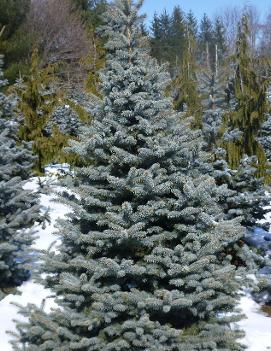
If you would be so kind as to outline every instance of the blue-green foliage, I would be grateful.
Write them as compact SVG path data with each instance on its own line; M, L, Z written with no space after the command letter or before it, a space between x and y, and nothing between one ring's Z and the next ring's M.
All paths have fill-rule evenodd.
M271 162L271 116L269 115L268 114L266 122L264 122L261 128L261 131L259 136L258 139L263 147L268 161Z
M17 131L16 124L12 119L12 109L13 103L2 93L0 93L0 278L0 300L11 289L19 285L28 278L27 264L30 260L28 249L33 240L31 232L29 229L39 217L37 202L34 196L30 192L23 189L24 181L30 176L33 158L29 144L17 145L16 132ZM0 86L4 85L5 81L1 79L2 75L0 73Z
M235 310L242 281L242 270L238 271L229 252L233 245L244 236L244 230L237 219L226 222L222 208L217 204L221 189L216 186L214 178L200 173L195 156L195 135L184 123L179 124L178 116L174 114L170 100L164 98L163 92L169 77L146 52L140 30L142 19L138 14L142 1L117 0L109 7L105 17L105 25L102 29L108 40L106 47L108 51L106 67L101 76L104 97L102 105L97 107L93 123L87 127L79 142L73 140L71 148L92 165L77 169L69 185L73 195L64 194L64 201L72 207L73 213L67 219L60 222L58 228L62 241L58 252L47 252L41 270L48 273L43 285L52 289L60 308L47 314L44 309L31 305L20 312L29 318L29 322L19 323L17 336L13 343L14 350L35 351L71 350L88 351L205 351L209 350L230 351L244 350L236 341L243 333L232 328L229 323L240 318Z
M206 109L202 121L202 129L204 141L204 150L211 154L209 173L216 179L217 185L226 184L229 190L219 201L224 210L226 219L232 219L242 215L242 225L249 227L253 226L260 220L264 220L265 215L269 210L265 207L270 204L271 198L266 192L267 190L264 179L258 177L257 162L257 158L244 156L236 170L231 170L226 160L225 142L241 140L244 134L238 129L224 131L225 120L225 114L230 107L226 102L225 93L215 76L211 86L212 91L211 94L214 98L212 109ZM207 83L208 75L202 75L202 82L204 77ZM268 138L262 138L263 143L268 143ZM266 223L261 223L262 226L267 227ZM224 75L222 71L221 77Z
M53 112L51 115L49 120L44 129L46 134L51 135L53 134L53 131L54 127L58 127L59 130L61 134L74 137L78 136L80 128L82 127L82 122L79 117L77 113L68 105L61 105L63 106L58 106Z
M269 228L269 224L264 221L266 215L269 211L267 207L270 204L271 198L266 191L268 190L264 183L264 178L257 178L257 170L254 164L257 164L257 160L252 157L244 157L241 161L239 167L235 170L229 170L231 177L227 182L228 188L232 190L232 194L227 198L223 205L227 213L227 218L233 218L237 216L243 216L242 224L247 227L251 227L257 224L258 221L263 221L261 225L266 228Z

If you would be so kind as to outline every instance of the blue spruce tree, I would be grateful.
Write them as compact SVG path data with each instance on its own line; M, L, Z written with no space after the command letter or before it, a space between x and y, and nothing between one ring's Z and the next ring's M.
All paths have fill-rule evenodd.
M229 165L226 160L226 155L225 144L234 138L242 138L242 133L237 129L230 131L226 128L227 120L227 114L231 107L228 103L223 86L225 86L224 72L221 68L218 75L208 80L208 74L203 73L200 78L202 90L206 93L206 86L209 85L210 100L208 105L207 99L203 101L204 111L202 127L202 131L204 140L204 151L209 152L211 162L209 172L216 180L217 185L227 184L229 190L226 196L222 197L220 202L224 210L227 219L231 219L242 216L242 224L246 227L252 227L256 225L259 220L264 220L265 215L269 210L265 207L269 205L271 199L265 192L269 190L265 183L265 178L258 177L257 160L255 157L249 157L246 155L241 159L238 166L234 169L230 169ZM268 228L268 224L263 222L261 226Z
M217 202L221 189L216 187L214 178L193 171L194 164L194 134L183 124L179 126L170 101L164 97L163 92L168 82L168 75L148 56L140 30L143 18L137 15L143 1L115 0L106 11L103 33L107 38L107 65L101 76L104 97L102 105L97 108L92 125L86 129L79 142L73 141L72 148L91 165L77 169L70 188L73 195L65 195L63 200L73 208L73 215L59 223L59 231L62 241L58 252L47 251L41 270L48 273L44 281L45 286L52 289L60 308L48 313L32 304L20 310L29 322L18 323L18 330L13 344L14 350L35 351L71 350L90 351L205 351L209 350L230 351L244 350L237 340L243 334L229 324L239 318L236 308L243 273L235 267L228 249L244 236L244 231L237 220L223 221L223 212Z
M270 112L267 116L267 120L262 124L260 134L258 138L259 143L260 142L264 149L267 159L267 160L270 164L271 160L271 119Z
M30 175L34 159L29 144L17 145L16 132L17 131L16 124L12 119L13 114L12 110L13 102L0 92L0 299L1 299L28 278L29 274L27 267L30 261L30 255L28 249L32 242L33 237L29 229L39 217L39 208L35 196L28 191L23 189L24 182ZM1 69L1 61L0 64L0 89L5 83Z
M60 133L66 136L77 137L83 124L78 115L69 105L59 105L53 112L47 124L44 129L46 134L50 136L54 133L53 132L54 128L58 128Z

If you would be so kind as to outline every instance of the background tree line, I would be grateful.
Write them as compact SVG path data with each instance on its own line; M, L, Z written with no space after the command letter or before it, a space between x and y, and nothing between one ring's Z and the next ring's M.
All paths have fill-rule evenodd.
M267 15L265 20L261 23L258 10L254 6L236 7L228 7L212 18L205 13L199 21L190 10L187 14L178 6L173 9L171 14L165 11L159 15L155 14L152 23L149 34L152 54L161 63L167 63L172 79L169 89L169 93L174 100L176 109L193 117L193 126L204 130L203 121L207 121L206 116L216 112L219 126L215 139L215 143L226 149L226 159L232 169L237 168L245 155L255 156L255 165L258 170L258 175L269 178L269 161L266 155L268 149L263 134L267 135L266 127L269 123L270 104L268 94L270 83L270 43L268 31L270 24L270 15Z
M180 6L176 6L170 14L166 11L154 15L149 29L144 25L143 32L148 38L151 54L161 64L166 63L172 79L166 91L173 98L175 109L192 118L192 127L204 130L204 122L211 111L219 114L216 123L220 120L218 131L213 133L216 145L226 149L226 160L232 168L237 168L244 155L256 156L258 173L268 178L269 168L268 152L269 142L269 103L268 99L270 68L271 39L269 33L271 15L267 15L262 23L257 9L251 6L226 8L212 18L206 12L201 19L197 19L191 10L186 14ZM50 161L75 161L61 153L71 136L76 138L75 128L88 119L89 98L85 94L90 94L93 101L100 97L98 70L103 67L105 51L104 46L105 39L96 31L101 22L101 17L107 5L105 0L92 1L88 0L0 0L0 26L1 30L0 51L4 56L4 73L10 84L10 89L18 98L18 120L23 121L20 131L20 137L26 141L34 141L35 153L39 155L37 170L42 173L43 166ZM73 127L69 130L66 128L68 120ZM69 111L65 106L72 107Z

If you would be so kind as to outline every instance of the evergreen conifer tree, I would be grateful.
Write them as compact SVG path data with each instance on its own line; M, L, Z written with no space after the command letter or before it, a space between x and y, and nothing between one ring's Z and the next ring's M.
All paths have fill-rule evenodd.
M214 45L213 26L211 21L205 12L201 21L200 27L199 40L199 44L201 63L208 69L209 69L213 68L214 58Z
M179 72L177 76L173 81L171 85L174 91L174 106L177 111L185 112L189 116L193 116L193 120L192 125L196 128L200 128L201 126L202 111L201 102L199 98L199 94L197 88L197 66L195 58L196 52L196 39L191 32L186 24L185 38L185 42Z
M57 106L50 116L46 124L43 129L43 139L48 141L42 146L45 148L43 152L47 155L47 163L51 162L56 163L68 163L72 166L81 164L81 160L76 154L67 152L67 147L71 139L78 139L83 125L89 121L89 115L82 105L80 106L71 100L67 100L67 104Z
M258 169L258 174L262 176L266 176L266 158L264 150L258 140L260 129L266 118L266 112L268 111L267 90L267 81L258 75L253 66L252 58L250 54L249 39L249 33L248 18L244 15L239 26L237 45L236 62L236 70L234 82L234 88L235 106L234 111L230 112L228 116L229 121L226 146L228 162L231 168L237 168L244 155L252 156L256 156L256 161L255 165Z
M97 109L93 123L83 135L81 141L72 143L74 149L92 165L77 170L74 179L73 195L68 197L73 213L70 218L60 223L59 234L63 237L59 252L48 252L42 269L49 273L44 281L44 285L53 289L61 308L47 314L40 308L30 305L21 312L29 318L29 322L19 323L17 339L13 344L15 350L34 351L38 350L123 351L205 351L209 350L238 351L244 348L235 340L243 334L230 326L230 322L238 319L235 309L241 282L236 276L236 268L232 263L232 257L226 254L227 248L243 237L243 230L238 221L224 221L222 212L216 200L219 192L212 177L192 173L194 168L192 137L194 133L183 124L178 127L177 116L173 113L170 101L162 95L168 80L167 74L147 54L142 45L140 26L142 19L138 14L142 1L116 0L108 9L103 33L110 39L106 46L108 52L106 68L102 75L103 104Z
M58 128L60 133L68 137L78 137L80 132L80 128L82 127L82 122L78 114L68 105L61 105L56 108L51 115L49 120L44 129L48 136L52 136L54 132L54 128Z
M171 18L171 37L170 44L172 48L171 49L171 64L173 68L174 66L174 59L175 61L175 72L176 72L181 61L182 60L183 52L184 51L186 42L185 41L185 17L183 12L179 6L175 6L177 7L174 7L173 12ZM173 73L174 75L174 71L173 69Z
M40 69L37 50L34 50L32 57L31 74L22 83L18 85L16 90L19 99L18 108L19 119L21 123L18 134L21 141L32 142L33 152L37 157L34 167L34 171L38 174L42 174L46 165L56 162L63 162L76 163L77 158L72 155L65 152L64 149L68 144L69 139L78 136L80 128L87 114L84 109L80 109L80 114L75 112L73 108L60 107L61 102L60 95L55 85L52 75L54 67L50 66L44 69ZM81 114L84 115L81 122Z
M233 218L237 216L243 216L242 224L247 227L262 226L268 229L269 225L265 220L265 215L270 211L266 208L270 205L271 197L266 192L267 189L264 183L264 178L259 178L257 175L257 169L255 166L255 161L253 157L244 157L241 161L239 167L235 170L230 170L231 178L228 182L229 189L234 190L232 194L223 205L228 215L227 218ZM258 221L263 221L263 223L259 225Z
M264 149L266 157L268 162L271 162L271 117L268 113L267 120L262 124L261 129L259 135L258 140Z
M228 137L228 131L225 132L226 117L230 107L228 104L223 86L225 86L225 73L220 68L217 78L215 75L209 76L207 72L203 72L200 76L201 80L201 90L210 92L210 99L203 100L204 113L202 122L202 129L204 140L204 150L208 152L210 156L209 160L210 164L209 172L216 180L217 185L227 184L229 191L220 199L220 203L224 210L225 218L230 219L242 216L242 224L246 227L254 227L260 219L263 227L268 227L264 220L265 215L268 211L267 207L271 200L266 193L267 188L264 183L264 178L257 178L256 158L244 156L240 161L240 163L233 171L226 161L226 150L224 149L225 141ZM202 92L202 96L206 95Z
M216 71L212 71L204 69L198 70L197 74L198 86L199 94L200 92L201 103L205 112L209 113L211 111L217 111L219 110L222 114L229 110L230 105L229 103L226 88L227 90L227 71L223 67L219 67Z
M155 13L151 24L151 30L152 34L151 43L151 50L152 56L156 58L159 61L157 62L161 62L161 56L160 58L161 50L161 45L162 35L160 23L160 19L157 13Z
M50 114L53 110L56 100L55 92L52 92L49 84L50 80L49 75L51 68L49 68L43 71L39 69L39 59L37 50L34 50L32 56L30 74L25 83L21 84L17 89L17 93L19 97L18 111L22 119L18 135L21 141L32 142L33 153L37 156L34 168L36 172L41 173L43 172L43 167L49 163L52 159L52 155L57 151L52 149L49 140L44 134L44 129L49 119Z
M190 35L192 35L193 38L197 38L198 32L198 25L197 20L192 11L191 10L187 13L186 17L186 21Z
M176 72L181 61L183 54L183 50L185 46L185 16L183 12L179 6L175 6L171 15L164 11L159 17L156 13L154 16L151 29L152 33L152 38L151 42L152 46L152 56L156 58L160 63L168 63L170 72L172 77L176 77Z
M18 145L16 135L17 130L12 109L14 104L2 93L0 93L0 278L0 299L19 285L29 277L29 270L30 256L28 249L32 242L33 237L29 229L39 218L39 209L36 199L32 193L24 189L25 180L29 178L34 159L31 150L31 145L26 144ZM6 83L2 78L1 64L2 58L0 56L0 88Z
M170 43L172 36L172 26L171 17L169 13L165 10L164 10L160 16L160 22L159 20L161 37L160 45L161 63L171 62L172 60L171 52L170 51L171 47Z
M224 60L225 60L226 52L227 52L226 41L225 33L226 31L222 21L220 17L216 17L214 25L213 33L215 48L215 71L217 72L219 68L220 65L221 67Z

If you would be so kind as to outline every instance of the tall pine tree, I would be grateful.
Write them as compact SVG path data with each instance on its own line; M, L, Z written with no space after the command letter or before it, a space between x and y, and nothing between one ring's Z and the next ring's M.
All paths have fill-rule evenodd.
M215 73L217 74L218 71L220 66L224 63L226 56L227 51L226 40L226 35L225 37L226 30L220 17L216 17L214 25L213 34L215 49Z
M198 25L197 20L192 11L190 10L186 16L186 21L190 35L191 35L195 38L197 38L198 32Z
M260 77L255 70L253 64L253 60L250 54L249 39L249 32L248 17L244 15L239 26L236 57L236 67L234 83L234 90L235 104L234 111L228 114L229 124L229 129L227 135L226 145L228 162L230 167L234 168L238 167L241 160L245 155L252 156L256 156L256 161L255 165L258 169L258 173L262 176L266 174L266 158L264 150L258 140L260 129L266 118L266 114L268 110L267 91L268 82Z
M185 39L185 43L178 75L173 81L171 85L174 91L174 106L177 111L185 112L189 116L193 116L192 126L196 128L200 128L201 126L202 111L201 102L199 98L199 94L197 88L197 66L195 58L196 54L196 39L193 35L186 23Z
M182 59L183 53L185 46L185 26L186 28L185 21L185 16L183 12L179 6L175 6L177 7L174 7L173 12L171 18L171 32L170 36L171 54L171 66L174 67L174 63L175 65L175 70L173 69L173 74L177 72L178 68L179 65Z
M212 23L210 19L205 12L204 14L200 24L199 41L200 60L203 65L208 69L209 69L213 68L214 58L214 48L213 27Z
M213 178L199 174L192 177L194 164L191 131L183 124L178 126L177 117L173 112L171 102L162 95L169 76L148 55L141 40L141 18L138 14L143 1L117 0L107 10L103 32L109 40L106 46L108 52L106 68L102 75L103 105L97 109L93 123L79 143L73 142L73 148L93 165L76 170L74 180L73 195L68 196L74 214L58 225L62 243L59 252L48 252L42 269L49 273L44 281L45 286L52 288L61 308L47 314L40 308L30 305L21 312L31 319L18 325L18 338L13 344L15 350L35 351L41 349L45 351L61 350L138 351L205 351L210 350L231 351L244 349L235 340L243 334L230 326L230 322L237 319L235 309L241 282L226 250L243 236L243 230L237 221L224 221L222 212L216 201L219 190L216 186Z
M21 83L16 90L19 97L18 112L21 118L21 123L18 135L21 141L32 142L33 153L37 156L35 163L34 168L37 173L42 173L45 165L52 161L52 156L56 152L50 146L48 138L44 134L44 129L49 119L50 114L53 110L56 100L55 92L50 90L50 80L49 75L51 68L42 71L39 66L39 61L38 52L35 48L32 54L30 74L22 85Z

